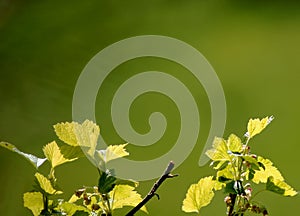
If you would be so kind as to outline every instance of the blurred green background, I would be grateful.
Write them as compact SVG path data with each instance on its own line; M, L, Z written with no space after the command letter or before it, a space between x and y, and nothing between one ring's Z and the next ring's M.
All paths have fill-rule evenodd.
M273 114L276 118L266 131L252 141L254 151L270 159L279 167L289 184L299 189L300 143L299 139L300 105L299 97L300 87L300 4L295 1L279 1L195 0L181 1L177 0L129 1L78 0L68 1L0 0L0 139L16 144L21 150L42 156L42 146L56 138L51 125L59 122L72 120L72 96L77 79L87 62L98 52L107 46L122 39L138 35L153 34L169 36L185 41L197 49L209 60L219 77L225 92L227 104L227 123L224 137L233 132L241 136L244 134L247 122L250 117L262 117ZM204 176L213 173L208 167L198 167L198 160L209 130L210 118L209 103L203 88L185 69L175 63L155 58L134 59L116 68L107 79L97 99L96 110L97 123L101 126L102 134L108 143L119 143L124 142L116 133L111 122L109 100L120 83L138 72L149 70L165 71L181 79L189 88L197 101L201 118L201 131L197 144L192 153L184 163L175 170L181 177L167 181L159 190L160 200L153 199L148 203L149 215L189 215L181 212L181 204L189 185ZM133 125L139 133L146 133L149 129L148 120L149 112L162 111L169 121L169 126L163 139L152 146L146 147L129 146L130 158L140 160L155 158L170 150L178 135L179 125L178 110L167 97L151 92L138 98L132 106L130 115ZM34 169L24 159L4 149L0 149L1 190L0 203L0 215L30 215L30 211L22 207L22 193L32 189ZM84 185L95 185L97 181L97 171L86 158L61 166L56 170L60 185L65 189L66 199L76 189ZM268 207L270 215L300 214L299 196L292 198L284 198L268 192L257 197ZM202 210L203 215L225 215L224 195L219 193L211 205ZM140 183L138 191L145 195L155 180ZM41 170L46 173L47 165Z

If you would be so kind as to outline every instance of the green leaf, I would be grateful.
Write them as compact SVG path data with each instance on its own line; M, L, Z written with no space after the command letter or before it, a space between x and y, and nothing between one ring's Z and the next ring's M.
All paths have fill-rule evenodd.
M60 151L64 158L69 159L73 159L78 158L85 157L85 155L80 146L75 146L65 145L61 145L63 146L59 146Z
M228 146L227 148L226 142L223 138L215 137L214 141L213 142L213 149L208 150L206 153L207 156L211 159L215 161L229 161L230 159L230 157L227 152L228 150Z
M78 142L81 147L88 147L89 149L87 152L90 157L93 158L94 158L95 150L97 145L97 141L100 133L100 127L91 121L87 120L82 123L83 124L76 125L75 130L76 135Z
M229 194L229 193L236 194L237 194L237 191L234 189L235 181L233 180L227 183L226 184L224 189L224 193Z
M43 150L44 154L50 162L53 168L64 163L76 160L77 158L70 159L66 159L62 153L61 153L60 149L55 141L52 142L43 147Z
M215 181L212 176L211 176L200 179L197 184L192 184L188 190L185 198L183 202L182 209L185 212L195 212L199 213L200 209L203 207L208 205L211 201L214 196L214 192L213 190L215 187Z
M38 182L41 189L46 193L51 195L56 194L62 194L62 191L58 191L55 189L53 187L50 181L46 177L39 173L36 173L35 176Z
M88 155L94 158L94 155L97 144L97 141L100 133L100 129L98 125L97 125L91 121L87 120L86 120L81 124L74 122L68 123L70 122L61 123L54 125L54 128L56 133L59 138L60 139L66 143L72 146L76 146L87 147L88 151L87 150Z
M109 195L112 199L112 209L122 208L125 206L134 206L134 207L142 201L142 199L141 195L136 192L134 187L127 185L116 185L113 190L109 193ZM140 209L143 211L147 213L148 213L146 207L144 206Z
M268 190L284 196L293 196L297 195L297 192L289 185L283 181L276 179L272 176L270 177L269 177L267 181L266 188Z
M105 150L100 150L96 151L101 160L105 162L106 163L112 160L127 156L129 155L125 148L128 145L126 144L121 144L119 145L112 145L108 146Z
M82 210L78 210L71 216L90 216L90 213L87 212Z
M120 185L120 184L124 185L128 185L136 188L137 186L138 188L139 182L136 181L131 179L117 179L115 182L116 185Z
M18 149L13 145L9 143L5 142L0 142L0 146L1 146L20 155L27 159L37 170L47 159L45 158L39 158L31 154L28 154L23 152Z
M258 162L256 158L255 158L250 155L246 155L241 157L250 164L252 169L257 170L259 170L259 166L260 168L261 166Z
M223 169L218 171L217 174L217 178L224 177L222 178L230 179L234 179L234 174L233 176L234 170L233 172L232 164L230 164L225 168Z
M106 172L102 172L98 182L98 190L101 194L105 194L111 191L114 187L117 179L113 176L111 174L109 170L106 170Z
M87 212L88 213L87 215L89 215L90 212L86 207L77 205L73 203L72 203L65 202L60 205L59 204L59 208L61 208L61 210L71 216L72 214L72 216L76 214L79 215L86 215L82 213L84 212ZM79 214L80 213L82 214Z
M268 117L266 117L262 119L261 120L257 118L255 119L250 119L247 126L247 131L246 136L250 138L251 138L258 134L267 127L267 125L275 118L272 116Z
M26 192L28 193L24 193L23 197L24 207L25 207L31 210L34 216L39 216L41 212L44 208L43 200L43 196L42 193L38 192Z
M78 123L74 122L66 122L64 123L59 123L53 126L56 134L60 140L61 140L67 144L73 146L79 146L76 135L75 131L75 127L79 125Z
M254 176L252 180L255 183L266 183L269 177L272 176L276 179L283 181L284 179L280 172L273 164L269 159L265 159L259 156L257 159L258 162L263 164L264 170L260 165L259 170L255 170L255 172Z

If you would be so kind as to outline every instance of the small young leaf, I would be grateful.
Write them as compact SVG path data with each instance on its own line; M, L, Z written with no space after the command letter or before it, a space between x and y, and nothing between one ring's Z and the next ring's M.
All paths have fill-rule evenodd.
M42 193L38 192L26 192L28 193L24 193L23 197L24 207L25 207L31 210L34 216L39 216L44 207L43 198L43 197Z
M46 177L39 173L36 173L35 176L38 182L41 189L46 193L51 195L56 194L62 194L62 191L58 191L55 189L53 187L50 181Z
M259 170L256 170L253 178L252 181L257 184L261 182L262 183L266 183L269 177L272 176L276 179L283 181L284 179L281 174L280 172L273 164L269 159L265 159L259 156L257 159L258 162L264 164L262 165L266 168L264 170L260 165Z
M268 190L284 196L293 196L297 195L297 192L289 185L283 181L276 179L272 176L270 177L269 177L267 181L266 188Z
M20 155L27 159L37 170L47 159L45 158L39 158L31 154L25 153L16 148L15 146L9 143L5 142L0 142L0 146L1 146Z
M112 209L123 208L123 206L135 206L142 201L142 199L141 195L136 192L134 187L127 185L116 185L113 190L109 193L109 195L112 199ZM148 213L146 207L144 206L140 209L143 211L147 213Z
M120 158L126 156L130 155L129 154L126 150L125 148L127 144L123 144L119 145L112 145L108 146L105 150L100 150L96 151L98 155L101 159L103 161L106 163L112 160Z
M106 172L102 172L98 182L98 190L101 194L105 194L111 191L115 186L116 181L117 179L113 176L110 173L108 169Z
M211 201L214 196L214 194L213 190L215 187L215 180L213 180L213 176L208 176L210 177L201 178L197 184L192 184L188 190L185 198L183 202L182 209L185 212L195 212L199 213L200 209L203 207L208 205Z
M266 117L262 119L261 120L257 118L255 119L250 119L247 126L247 131L246 136L250 138L251 138L260 133L262 133L260 132L266 128L266 126L275 118L272 116L270 117Z
M70 159L66 159L62 153L61 153L60 149L55 141L54 141L44 146L43 150L44 154L50 162L53 168L64 163L76 160L77 158Z

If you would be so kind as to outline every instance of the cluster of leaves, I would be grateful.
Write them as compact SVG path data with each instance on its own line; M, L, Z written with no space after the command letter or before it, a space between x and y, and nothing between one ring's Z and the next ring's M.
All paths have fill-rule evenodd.
M74 122L61 123L54 125L54 129L57 136L65 144L59 145L54 141L44 146L43 151L45 158L39 158L31 154L24 153L11 144L6 142L0 142L0 146L8 149L24 157L36 168L35 179L35 185L34 190L23 194L24 206L31 210L34 216L43 215L61 215L86 216L90 215L94 216L98 215L105 216L109 216L113 214L114 209L121 208L124 206L135 206L142 201L141 196L135 190L138 184L137 182L130 180L122 180L115 177L112 170L106 168L108 162L129 155L125 148L127 144L117 145L110 145L104 150L97 150L96 148L98 139L100 132L99 126L90 121L86 120L81 124ZM55 176L55 170L59 165L76 160L81 157L85 156L82 149L86 152L86 156L97 166L99 174L98 186L86 187L76 190L69 200L66 201L60 198L62 191L57 184L57 180ZM46 162L50 163L50 170L48 175L46 176L39 172L39 167ZM147 212L146 208L142 206L141 210Z
M261 204L253 200L254 197L251 182L257 184L261 183L265 184L265 190L271 191L284 196L294 196L298 193L285 182L283 176L270 160L252 153L248 144L251 138L263 131L273 119L273 116L260 119L250 119L247 126L244 144L240 138L232 133L227 140L217 137L213 141L213 148L207 151L206 154L212 161L211 165L216 172L216 175L202 178L197 184L192 184L188 190L182 206L183 212L195 212L199 214L200 209L210 203L214 196L214 192L223 189L227 195L224 200L227 205L227 216L243 216L245 212L251 212L264 215L268 215L267 209Z

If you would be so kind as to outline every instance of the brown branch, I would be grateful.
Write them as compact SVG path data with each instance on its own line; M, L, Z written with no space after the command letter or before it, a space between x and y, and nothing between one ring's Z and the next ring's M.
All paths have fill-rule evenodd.
M236 200L236 196L238 195L230 193L229 195L231 199L231 202L230 207L228 211L228 215L227 213L228 216L233 216L234 214L234 208Z
M157 196L159 200L159 198L158 194L155 193L156 191L159 187L166 179L171 178L178 176L178 174L171 174L171 172L173 169L175 165L171 160L168 165L162 176L156 181L147 195L142 201L129 212L124 216L132 216L141 208L154 196Z

